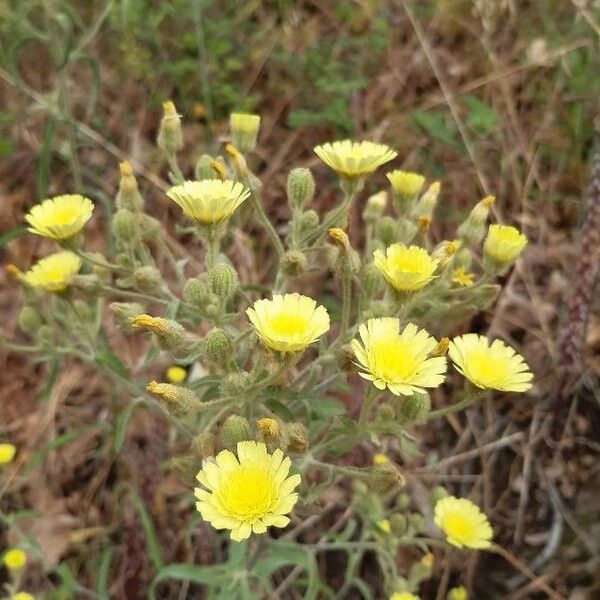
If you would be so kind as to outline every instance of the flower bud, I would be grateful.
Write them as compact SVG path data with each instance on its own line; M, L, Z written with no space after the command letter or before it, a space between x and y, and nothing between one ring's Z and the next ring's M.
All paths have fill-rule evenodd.
M385 211L387 202L387 192L381 191L368 198L363 211L362 216L365 223L375 223L382 216Z
M284 443L285 431L282 426L283 424L272 418L260 418L256 422L258 433L258 438L265 443L270 452L274 451L277 448L285 448L288 443Z
M251 440L252 437L250 425L247 419L238 415L230 415L223 423L221 431L222 445L229 449L233 449L236 447L238 442L243 441Z
M131 319L136 316L143 313L144 307L138 303L114 302L109 305L110 309L116 317L117 323L120 327L126 330L131 330L132 328Z
M308 265L308 261L305 254L297 250L289 250L282 256L280 266L284 274L292 277L296 277L306 272Z
M118 242L129 244L132 242L136 234L136 230L134 213L130 210L126 208L119 208L112 217L111 226L111 230Z
M291 208L301 210L305 208L312 200L315 190L315 183L310 169L304 168L295 168L289 174L287 180L287 194L288 202Z
M131 319L132 328L142 328L150 331L154 334L161 349L169 351L175 356L180 356L184 357L188 355L198 343L184 328L184 327L175 321L143 314L139 314Z
M255 149L257 144L257 138L260 125L260 116L255 114L241 113L232 113L230 116L230 121L231 137L233 145L240 149L241 153L246 153Z
M287 449L289 452L303 454L309 449L309 433L307 428L302 422L294 422L285 424L285 431L287 438Z
M421 560L413 564L410 571L410 576L411 580L418 582L430 577L432 573L433 567L433 562L434 562L432 553L426 553L421 559Z
M223 301L227 301L233 296L237 289L239 284L238 275L235 269L228 263L217 263L209 272L209 280L212 291L217 297Z
M377 521L376 525L379 530L380 531L386 534L390 534L391 532L391 525L389 520L387 519L382 519L378 521Z
M396 220L389 216L383 216L376 224L376 228L377 236L386 247L397 241L398 231Z
M396 412L394 408L391 404L387 402L383 402L377 407L376 414L376 421L383 423L389 422L396 419Z
M299 225L300 231L305 232L309 231L313 229L319 225L319 218L318 214L315 210L311 209L302 214L300 218Z
M92 294L101 290L102 284L98 277L93 274L86 274L82 275L78 274L72 277L71 281L71 285L87 293Z
M215 178L215 176L223 181L228 180L227 168L220 157L215 160L211 160L210 166L213 172L212 178Z
M371 262L363 267L361 282L362 289L367 297L371 298L375 296L380 289L382 280L380 272L375 266L373 262Z
M133 277L135 285L137 288L145 292L153 292L160 291L163 286L162 276L160 272L154 267L147 265L136 268L133 273Z
M18 325L22 331L31 335L37 334L39 328L42 326L43 322L39 313L36 309L29 305L24 305L21 309L18 316Z
M450 241L446 240L439 243L432 253L432 258L438 260L438 264L437 271L440 272L444 269L456 254L461 246L461 242L458 240L452 240Z
M248 170L246 161L244 157L237 149L233 144L227 144L225 147L225 152L230 158L238 178L243 178L248 174Z
M185 301L198 307L202 306L206 303L209 292L207 284L205 280L200 278L192 278L187 280L184 286L183 295Z
M214 434L210 431L203 431L194 438L191 444L192 449L198 458L202 460L214 456L216 449L216 439Z
M419 200L416 205L413 212L416 218L425 217L431 219L437 202L440 191L440 182L436 181L431 184L427 190Z
M404 514L400 513L393 513L390 518L390 523L391 529L394 535L400 537L404 536L406 534L408 527L408 519Z
M439 500L448 496L448 491L444 487L440 486L435 486L431 492L431 505L433 509Z
M405 202L414 201L421 190L425 181L425 177L417 173L404 171L399 169L385 174L390 183L395 196L400 200Z
M416 423L423 421L431 409L431 400L428 394L415 392L413 395L404 397L401 402L400 407L400 412L405 422Z
M214 171L211 166L214 161L213 157L207 154L202 154L196 163L194 171L195 179L197 181L201 181L207 179L214 179Z
M168 155L175 155L183 146L183 138L181 124L181 119L172 101L163 102L163 116L160 125L157 140L157 145Z
M489 228L484 244L484 255L487 265L492 271L497 270L502 270L516 260L519 255L528 242L527 237L514 227L492 224Z
M100 264L93 264L92 269L92 273L103 283L110 283L112 280L112 273L110 268L102 266L102 264L108 264L106 258L99 252L90 252L90 258Z
M387 494L395 490L404 485L404 478L398 469L390 463L378 466L372 468L368 480L369 485L375 493L382 494Z
M143 208L144 202L138 188L138 184L131 166L128 162L122 162L119 166L121 178L118 192L116 198L116 205L118 209L127 209L133 211L139 211Z
M356 368L355 363L355 355L350 344L344 344L335 351L335 356L336 362L341 370L344 372L355 372Z
M137 221L141 235L144 240L151 241L155 240L157 237L161 228L161 224L159 220L144 213L140 213L137 217Z
M489 213L491 207L495 200L494 196L487 196L476 204L465 221L459 227L457 231L458 235L465 245L472 245L481 241L485 232L485 226Z
M233 347L230 338L224 330L219 328L212 328L204 337L206 357L210 360L217 363L224 364L228 363L232 358Z
M185 416L193 405L199 404L192 391L184 387L166 383L160 383L152 380L147 386L147 390L158 397L162 402L170 414L177 417Z
M422 515L417 513L411 513L408 517L408 528L411 535L417 534L423 531L424 527L424 519Z
M249 376L247 372L236 372L225 375L221 381L221 392L225 397L238 398L245 394L249 384Z
M55 347L55 333L53 329L50 325L44 324L39 328L37 332L37 336L38 342L41 347L45 349L50 349Z

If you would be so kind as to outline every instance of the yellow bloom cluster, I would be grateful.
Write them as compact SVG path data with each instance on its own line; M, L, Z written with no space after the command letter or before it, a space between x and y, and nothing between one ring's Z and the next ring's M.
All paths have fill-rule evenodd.
M430 353L436 348L438 342L424 330L419 330L416 325L410 323L400 332L400 320L395 318L379 318L370 320L360 326L359 332L362 343L357 339L352 340L351 344L361 369L360 376L370 381L380 390L387 388L395 395L412 395L416 392L424 392L426 388L438 387L443 381L447 367L445 357L429 357Z
M47 199L32 208L25 218L30 226L28 230L37 235L57 240L64 240L70 238L79 233L91 216L94 209L93 203L87 198L80 195L63 195Z
M206 460L196 478L204 488L195 488L195 495L198 501L196 506L203 519L209 522L217 529L231 529L230 538L235 541L240 541L249 537L251 533L265 533L268 526L285 527L291 520L286 516L297 502L298 494L293 491L302 482L299 474L288 476L292 461L277 449L270 455L264 443L252 441L242 441L237 444L237 456L228 450L220 451L213 460Z
M170 188L167 192L167 196L177 204L189 218L201 224L214 224L222 222L231 217L237 207L249 197L250 191L240 183L228 180L211 179L199 181L186 181L182 184Z
M343 140L316 146L314 151L324 163L341 176L352 179L368 175L382 165L396 157L397 153L385 145L367 141L355 142L348 140Z
M403 243L395 243L388 247L385 254L379 250L374 251L374 264L389 284L398 292L415 292L422 288L433 279L439 260L431 257L425 249L415 246L406 247Z
M255 302L252 308L247 308L246 313L256 332L264 344L273 350L281 352L301 352L314 342L330 328L329 316L324 306L317 306L316 301L306 296L297 293L281 295L274 295L272 300L263 299Z
M460 548L464 547L474 549L485 549L490 547L493 531L485 514L481 512L478 506L467 499L450 496L445 496L436 503L434 511L434 522L444 533L448 542L453 545Z
M78 273L82 264L82 259L74 253L70 251L62 251L48 256L37 262L28 272L23 275L24 282L33 287L37 287L46 291L55 293L64 291L69 286L74 275Z

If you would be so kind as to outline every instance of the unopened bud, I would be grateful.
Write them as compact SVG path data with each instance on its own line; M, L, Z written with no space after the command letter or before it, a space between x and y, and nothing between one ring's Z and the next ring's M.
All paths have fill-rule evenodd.
M212 292L222 301L226 301L233 296L237 289L239 284L238 276L236 270L228 263L219 263L209 270L209 280Z
M53 348L55 345L55 334L54 330L50 325L44 324L38 329L37 334L37 338L39 343L42 348Z
M254 150L256 148L258 132L260 125L260 116L255 114L243 113L232 113L230 116L230 124L232 143L244 153Z
M92 274L86 274L82 275L78 274L72 277L71 281L71 285L85 292L90 293L94 293L99 291L102 287L102 283L96 275Z
M431 409L431 400L428 393L422 393L416 392L410 396L405 396L402 400L400 407L400 412L405 422L416 423L423 421Z
M406 201L414 201L421 190L425 181L425 177L417 173L400 170L394 170L394 171L387 173L386 176L390 183L394 193L397 198Z
M214 171L211 166L215 158L207 154L203 154L197 161L195 166L194 173L196 181L201 181L207 179L214 179Z
M232 359L232 344L230 338L224 330L219 328L212 328L204 337L206 357L210 360L217 363L224 364L228 362Z
M111 228L113 234L118 241L127 244L131 243L135 235L136 231L134 212L126 208L119 208L112 217Z
M146 314L140 314L131 319L132 328L141 328L152 332L156 338L159 345L162 349L170 352L175 356L187 356L197 343L187 332L184 327L175 321L158 317L153 317Z
M236 173L239 178L244 177L248 172L247 164L245 159L243 155L239 152L235 146L231 144L227 144L225 147L225 153L229 156L234 167Z
M133 211L138 211L143 208L144 202L139 190L132 166L127 162L122 162L119 166L121 178L118 191L115 202L118 209L127 209Z
M386 423L392 421L396 419L396 412L394 408L391 404L387 402L383 402L377 407L376 414L376 421L382 423Z
M216 439L214 434L208 430L196 435L191 444L192 449L198 458L202 460L214 456L216 449Z
M437 486L432 489L431 494L431 505L433 509L438 501L448 496L448 492L443 486Z
M227 171L226 167L220 159L216 159L211 161L210 166L213 172L213 179L215 176L223 181L224 181L228 178Z
M433 567L433 562L434 562L432 553L426 553L421 559L421 560L413 564L410 571L410 579L417 582L430 577L432 573Z
M222 442L225 447L231 450L235 449L237 442L251 440L252 438L250 425L247 419L238 415L230 415L223 423L221 431Z
M199 404L192 391L184 387L179 386L167 383L160 383L152 380L147 386L147 390L159 398L171 415L179 417L186 415L189 411L192 405Z
M371 298L375 296L380 288L382 279L379 271L375 265L372 262L363 267L361 279L361 285L364 292L367 297Z
M161 224L159 220L144 213L140 213L137 217L140 232L143 239L148 241L152 241L156 239L158 235L161 228Z
M163 116L160 125L157 140L157 145L168 155L175 155L183 146L183 139L180 114L178 114L174 104L171 100L163 103Z
M464 222L459 227L457 231L458 235L465 245L472 245L480 242L485 233L486 227L486 223L491 207L495 200L494 196L487 196L476 204Z
M439 272L443 271L456 254L461 246L461 242L458 240L445 240L436 246L432 253L432 258L438 261L437 271Z
M315 210L311 209L302 214L300 218L299 227L302 232L310 231L319 225L319 218L318 214Z
M345 231L340 228L332 228L328 231L330 239L336 244L338 248L347 253L351 248L350 242L348 236Z
M135 285L137 288L145 292L151 292L158 291L162 288L163 284L161 273L156 268L149 265L136 268L133 273L133 277Z
M295 168L289 174L287 180L287 192L288 202L291 208L300 210L306 207L312 200L315 190L315 184L314 179L310 170L306 168Z
M284 432L280 424L277 420L270 418L261 418L256 421L259 439L265 443L270 452L281 446L285 447L285 445L281 443Z
M424 519L422 515L417 513L411 513L408 517L408 524L409 532L413 535L422 532L424 527Z
M109 307L115 316L119 326L126 330L131 330L132 326L131 322L132 318L144 312L144 308L141 304L137 303L114 302L109 305Z
M372 468L368 479L368 483L374 492L381 494L387 494L403 486L405 481L399 470L390 463L378 466Z
M387 203L387 191L382 191L370 196L367 200L362 214L363 220L367 223L374 223L382 216L385 211Z
M339 349L335 351L335 358L338 365L341 370L345 372L354 372L356 368L355 363L356 358L353 350L350 344L343 344Z
M376 225L377 236L386 247L391 245L397 241L398 231L396 220L389 216L383 216Z
M197 278L188 279L184 285L183 294L185 301L198 307L203 305L206 303L209 292L207 284L203 279Z
M431 219L437 202L440 191L440 182L438 181L432 183L423 195L418 201L414 209L414 216L418 218L421 217L428 217Z
M399 513L393 513L390 518L390 523L391 529L394 535L401 537L405 535L407 531L408 527L408 521L407 517L403 514Z
M38 311L30 305L24 305L21 309L18 316L18 324L21 330L31 335L36 335L43 322Z
M303 252L296 250L289 250L282 256L281 260L280 267L285 274L292 277L297 277L305 273L308 267L308 261L306 256Z
M224 376L221 382L221 392L225 397L238 398L244 396L249 384L249 376L247 372L234 372Z
M450 341L449 337L442 337L436 346L431 352L429 356L432 357L441 357L445 356L448 350Z
M285 424L285 431L287 435L287 449L289 452L303 454L309 449L309 433L307 428L302 422L294 422Z

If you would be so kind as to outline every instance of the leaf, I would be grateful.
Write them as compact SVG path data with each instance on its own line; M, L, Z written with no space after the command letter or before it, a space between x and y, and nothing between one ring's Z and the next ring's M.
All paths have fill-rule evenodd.
M324 417L335 417L343 415L346 413L346 408L340 401L332 399L321 399L313 403L313 412L318 415Z
M0 236L0 249L7 245L11 241L19 237L27 232L27 226L19 226L6 232Z
M102 554L100 558L100 563L98 569L96 588L98 594L99 600L109 600L108 583L108 577L111 560L115 549L114 547L108 547Z
M468 108L468 113L466 121L468 126L476 132L482 135L488 135L494 133L499 122L500 118L494 108L483 102L475 96L471 95L467 95L463 99Z
M39 199L46 197L47 193L50 176L50 165L52 153L52 145L54 134L57 124L57 119L53 117L49 117L47 124L44 131L41 147L38 153L38 158L36 176L36 191Z
M145 505L137 493L132 487L128 486L144 532L148 553L155 568L158 571L163 568L163 562L159 544L152 519L146 509Z
M446 115L440 112L413 112L410 116L410 121L416 126L423 130L432 138L447 143L452 146L459 147L456 125L451 121L449 121Z
M227 567L222 565L210 566L205 566L185 564L180 564L169 565L160 569L154 579L152 583L149 596L151 600L156 600L157 598L155 591L156 586L163 581L171 579L182 581L186 581L206 586L210 588L224 585L231 579Z
M135 408L144 402L143 398L138 398L126 406L121 412L118 417L115 425L114 440L114 447L116 454L120 453L123 447L129 420Z
M282 402L275 398L269 398L266 403L267 407L278 417L284 421L291 421L295 419L294 414Z
M118 356L109 349L105 349L98 352L96 356L97 362L98 362L107 366L122 377L128 379L129 375L127 369Z

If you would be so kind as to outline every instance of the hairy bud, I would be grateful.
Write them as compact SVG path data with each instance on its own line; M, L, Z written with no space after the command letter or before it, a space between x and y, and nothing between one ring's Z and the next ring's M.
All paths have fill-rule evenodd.
M287 276L296 277L306 272L308 265L308 261L305 254L297 250L288 250L281 259L281 269Z
M235 449L237 442L251 440L252 436L250 425L247 419L238 415L230 415L223 423L221 431L222 445L231 450Z
M146 292L155 292L161 290L163 283L161 273L154 267L147 265L136 268L133 273L134 285L139 289Z
M207 154L202 154L196 163L194 171L195 178L198 182L207 179L214 179L214 171L211 166L214 161L213 157Z
M131 321L134 317L143 313L144 307L138 303L114 302L109 305L110 309L116 317L117 323L120 327L126 330L132 330L132 325Z
M295 453L305 453L309 447L309 433L307 428L302 422L294 422L285 424L285 429L287 436L287 451Z
M197 457L202 460L214 456L216 451L216 436L210 431L203 431L194 438L191 444L191 447Z
M133 211L139 211L143 208L144 202L139 190L137 182L131 165L127 162L122 162L119 166L121 178L118 191L115 202L118 209L127 209Z
M224 396L235 398L241 397L246 392L249 382L249 376L247 372L234 372L224 376L221 382L221 391Z
M43 323L42 319L38 311L30 305L24 305L21 309L18 316L18 325L22 331L31 335L36 335Z
M224 364L230 361L232 357L232 344L230 338L224 330L219 328L214 328L207 332L204 338L206 357L213 362Z
M313 229L318 226L319 222L319 218L318 214L315 210L311 209L302 214L299 221L299 225L300 231L304 232L309 231Z
M310 170L306 168L296 168L289 173L287 181L287 194L289 206L295 209L302 210L311 202L315 191L315 184L314 179Z
M362 215L364 221L371 224L376 223L378 219L382 216L385 211L387 203L387 191L381 191L371 196L367 199Z
M136 230L134 213L129 208L119 208L112 217L111 228L113 234L119 243L124 244L130 244L136 234Z
M255 114L241 113L232 113L230 116L230 121L231 137L233 145L240 149L242 153L253 151L256 147L258 133L260 125L260 116Z
M198 342L184 329L184 327L175 321L157 317L153 317L146 314L141 314L131 318L131 324L133 328L141 328L152 332L156 338L161 349L171 352L175 357L187 357Z
M489 215L490 209L495 200L494 196L487 196L476 204L464 222L459 227L457 231L458 235L465 245L472 245L480 242L486 231L486 222Z
M157 145L168 155L175 155L183 146L183 138L181 124L181 119L172 101L163 102L163 116L161 120L157 141Z
M400 407L400 413L406 422L415 423L423 421L431 409L431 400L428 393L414 393L413 395L404 397L401 402Z
M226 301L232 297L236 291L239 284L238 275L235 269L228 263L217 263L209 272L209 281L213 293L222 300Z
M158 397L162 402L171 415L179 417L185 416L193 405L198 404L197 400L192 391L184 387L175 385L168 383L160 383L152 380L147 386L147 390Z

